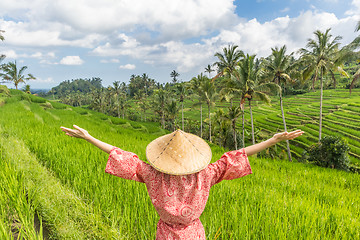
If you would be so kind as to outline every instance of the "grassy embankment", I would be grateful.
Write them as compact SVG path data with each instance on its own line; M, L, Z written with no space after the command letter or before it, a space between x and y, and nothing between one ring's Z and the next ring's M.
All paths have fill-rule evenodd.
M138 154L141 159L145 160L145 147L152 140L165 133L152 123L136 123L109 117L95 112L77 108L70 108L61 104L45 104L43 99L31 97L30 102L23 99L29 98L17 91L11 91L12 95L0 109L0 143L2 160L1 164L8 167L1 168L0 172L7 180L12 175L17 177L21 189L28 198L15 203L0 201L2 209L8 209L0 215L3 230L0 234L9 234L11 222L17 221L31 229L33 214L38 214L54 238L63 240L65 236L75 236L79 239L154 239L158 217L152 206L144 185L115 177L104 173L107 155L84 141L70 138L60 131L59 126L70 126L74 123L87 129L97 138ZM360 200L358 193L360 189L360 175L298 163L290 163L286 161L250 158L253 174L240 179L220 183L211 190L209 201L201 217L208 239L335 239L343 238L348 239L360 238L359 228ZM32 209L28 215L30 224L23 223L20 217L22 209ZM213 161L219 159L224 150L212 145ZM9 215L14 217L9 221Z

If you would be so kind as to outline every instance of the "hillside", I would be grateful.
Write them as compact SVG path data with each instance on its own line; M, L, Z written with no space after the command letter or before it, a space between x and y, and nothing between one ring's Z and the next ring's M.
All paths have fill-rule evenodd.
M130 151L137 153L142 160L146 160L145 148L148 143L165 132L154 123L139 123L107 116L103 114L54 102L48 102L41 98L25 94L11 89L9 97L1 92L0 123L0 239L11 239L11 233L21 229L20 234L27 239L42 239L43 234L34 229L34 216L38 215L44 232L52 239L154 239L158 217L153 207L143 184L121 179L104 173L107 155L84 141L71 138L62 133L59 127L76 124L86 129L94 136L104 141ZM223 182L212 188L207 206L201 218L208 239L257 239L261 238L282 239L360 239L359 205L360 175L300 163L277 160L250 158L253 174L237 180ZM220 158L225 150L212 144L213 162ZM277 116L269 107L261 106L257 112L259 117L262 112L270 112L266 117ZM342 109L349 111L356 106L343 103ZM302 104L296 114L306 114ZM339 114L344 118L354 116L352 112L346 115Z
M360 90L355 88L350 96L348 89L337 89L335 90L324 90L323 105L323 136L328 135L337 135L347 140L350 147L350 159L352 164L360 167ZM284 97L284 108L288 131L300 129L306 132L300 137L293 141L291 147L292 155L299 160L304 149L318 141L319 114L320 91L303 94ZM259 141L259 137L268 137L277 132L283 131L283 124L279 102L279 98L272 97L271 105L269 106L258 101L253 101L252 106L255 130L259 130L256 140ZM200 120L200 108L197 106L193 106L196 101L186 100L184 110L184 116L189 119L196 120ZM246 102L245 109L245 127L248 133L246 137L246 145L251 144L251 129L249 108ZM226 113L229 105L227 102L217 102L214 109L212 107L212 113L219 109L223 109ZM203 117L207 119L207 107L203 105ZM241 132L241 116L236 123ZM285 149L286 143L279 144L280 148ZM234 104L239 104L239 102L234 102Z

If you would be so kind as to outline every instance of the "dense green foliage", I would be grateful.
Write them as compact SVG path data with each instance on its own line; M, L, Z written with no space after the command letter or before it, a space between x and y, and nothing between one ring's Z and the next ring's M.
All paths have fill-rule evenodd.
M57 86L51 89L51 90L50 94L54 94L59 96L60 97L73 93L81 92L82 93L88 93L95 89L99 89L103 87L102 86L101 82L103 81L99 78L93 78L91 79L79 79L67 80L62 82Z
M331 168L335 168L345 170L349 170L349 161L348 152L350 149L345 141L339 137L331 136L326 136L321 138L320 142L313 145L307 150L306 156L306 160L310 162L314 163L319 166Z
M109 234L114 234L111 239L154 239L158 217L147 194L145 185L115 177L104 173L107 155L84 141L70 138L62 133L59 127L75 124L85 128L94 136L104 141L130 151L137 153L142 160L146 160L145 148L148 143L165 132L153 123L134 123L128 120L118 121L104 114L92 111L74 107L60 108L43 108L40 104L21 99L22 92L11 90L12 98L0 108L0 138L1 150L4 162L24 176L20 178L31 197L35 212L49 225L50 235L56 239L63 239L61 234L76 234L77 239L110 239ZM356 174L299 163L290 163L285 161L250 158L253 174L237 180L223 182L213 187L201 220L205 228L207 239L265 239L355 239L360 238L359 227L359 186L360 176ZM219 159L225 150L212 144L213 161ZM1 219L2 225L8 229L8 223ZM0 174L4 174L5 168L0 168ZM20 198L18 206L23 206Z

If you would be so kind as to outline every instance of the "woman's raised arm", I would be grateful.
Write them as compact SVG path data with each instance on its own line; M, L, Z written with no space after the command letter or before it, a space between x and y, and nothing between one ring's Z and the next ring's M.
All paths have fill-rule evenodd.
M273 137L267 140L260 143L249 146L244 149L247 155L250 156L259 152L267 148L272 146L281 141L286 140L290 140L302 135L304 132L301 130L294 130L296 131L288 132L284 132L275 134Z
M102 150L109 154L111 150L112 150L114 146L111 145L101 141L91 136L86 130L81 128L76 125L74 125L72 126L76 129L65 128L67 127L61 127L62 131L64 131L66 134L67 135L72 137L81 138L96 146L97 147Z

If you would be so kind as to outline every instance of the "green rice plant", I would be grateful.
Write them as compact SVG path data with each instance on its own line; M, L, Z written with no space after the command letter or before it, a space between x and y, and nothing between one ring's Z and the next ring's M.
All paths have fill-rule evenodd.
M359 202L359 175L332 170L301 163L264 159L257 159L250 157L253 174L237 180L223 182L213 187L201 220L205 228L207 239L236 239L240 238L251 239L360 239L358 216L360 212ZM148 143L164 133L158 131L151 134L126 128L100 120L101 114L94 114L91 118L80 115L75 112L58 109L50 109L46 111L36 104L30 103L31 111L23 111L24 107L19 103L14 102L0 107L0 114L7 117L0 118L0 126L7 131L9 135L21 140L30 152L22 157L24 161L32 155L57 178L59 182L88 206L101 215L98 223L118 229L118 234L129 239L154 239L158 217L147 195L145 185L104 174L105 163L108 156L84 141L67 137L59 129L59 125L69 126L76 124L86 129L95 137L126 150L137 153L140 158L146 161L145 149ZM262 116L254 115L256 125L267 126L273 134L276 129ZM220 158L225 150L211 144L213 156L212 162ZM294 155L300 155L304 148L291 144L291 150ZM67 215L72 214L73 207L56 208ZM44 124L35 119L34 114L41 116ZM316 125L306 124L303 129L309 126L316 132ZM61 118L56 121L47 111ZM286 149L286 143L281 143L278 148ZM46 181L37 183L38 186L46 185ZM67 224L63 228L71 228L73 224ZM9 143L5 149L9 149L14 144ZM248 118L246 128L250 128ZM63 204L69 204L65 199ZM147 128L146 124L140 123Z
M360 115L360 109L359 107L349 106L343 106L342 108L346 110L351 111L351 113L358 115Z
M126 124L128 121L124 119L112 117L110 117L111 123L112 123L116 125Z
M45 103L46 101L45 99L31 94L28 94L29 97L31 102L38 103Z
M32 195L29 195L25 188L24 180L24 176L20 171L16 171L15 167L7 162L3 154L3 149L0 147L0 238L3 239L43 239L42 232L42 223L41 218L38 232L34 226L34 219L36 214L35 210L35 206L33 206L33 200Z
M14 196L14 200L21 204L26 204L28 200L34 204L36 209L45 221L52 232L54 238L61 239L87 239L91 238L102 239L107 239L115 237L119 237L116 230L103 224L98 212L92 209L91 205L85 205L83 201L71 191L62 186L45 168L38 163L36 158L31 154L23 142L11 136L11 133L7 138L0 137L0 144L3 148L4 155L4 159L17 167L17 171L23 174L23 180L20 182L26 187L27 195L27 200L21 199L19 201L17 194ZM20 223L23 223L26 219L20 217ZM37 238L29 237L28 239L39 239ZM34 227L33 218L31 223ZM3 133L1 128L0 132Z
M53 108L60 109L66 109L68 105L61 103L57 101L50 101L51 105L52 103Z

